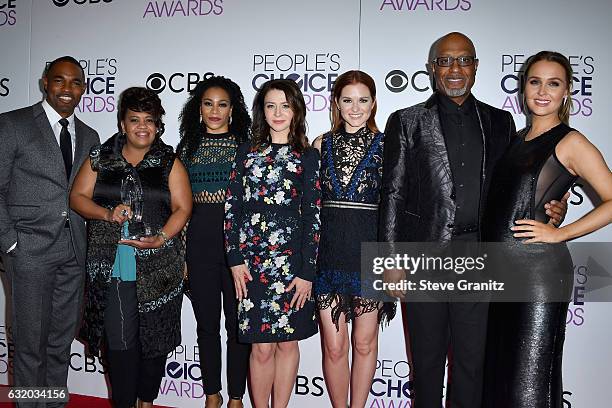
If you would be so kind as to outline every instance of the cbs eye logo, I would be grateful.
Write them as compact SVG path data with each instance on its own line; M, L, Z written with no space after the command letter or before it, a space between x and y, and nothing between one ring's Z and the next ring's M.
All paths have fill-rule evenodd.
M429 76L428 71L416 71L411 77L402 70L392 70L386 75L385 84L388 90L395 93L399 93L405 90L410 85L416 92L425 92L430 89Z
M165 89L166 85L166 80L164 76L160 73L153 73L147 78L146 83L146 87L151 90L159 94L160 93Z
M385 84L388 90L392 92L397 93L404 91L409 84L409 79L405 72L401 70L393 70L388 73L385 79Z

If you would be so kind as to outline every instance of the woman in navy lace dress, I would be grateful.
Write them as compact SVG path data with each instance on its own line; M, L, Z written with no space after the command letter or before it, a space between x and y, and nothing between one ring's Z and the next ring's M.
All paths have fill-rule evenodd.
M376 242L377 236L378 206L381 182L384 136L378 129L375 122L376 104L376 91L373 79L366 73L359 71L348 71L337 78L333 91L332 112L332 130L318 138L313 145L321 150L322 227L317 277L315 283L315 292L319 311L324 351L323 366L328 392L334 407L347 407L350 381L351 407L363 407L366 403L376 364L378 344L378 327L381 322L391 320L395 313L395 305L361 297L361 242ZM349 347L348 322L353 322L352 338L353 354L352 370L349 370L348 353Z
M226 250L239 302L238 313L239 341L253 344L250 360L251 388L254 406L267 408L273 388L275 407L287 406L297 374L299 359L298 340L308 338L317 332L314 301L311 297L312 282L314 278L319 231L320 190L318 181L319 153L309 146L305 134L305 101L295 82L288 80L275 80L265 83L255 98L253 108L253 142L241 145L238 149L226 196L225 219Z

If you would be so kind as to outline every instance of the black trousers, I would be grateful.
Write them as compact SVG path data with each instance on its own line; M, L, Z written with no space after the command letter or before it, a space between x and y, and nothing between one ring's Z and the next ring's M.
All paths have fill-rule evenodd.
M436 302L416 302L407 304L407 319L414 374L414 402L416 408L438 408L442 407L443 386L446 358L449 353L450 370L446 395L446 407L457 408L481 408L489 302L461 301L460 297L451 294L443 296ZM477 233L467 233L453 237L451 250L458 252L452 255L463 256L473 247L468 246L477 242ZM454 281L459 277L452 272L447 278Z
M407 319L414 374L415 408L438 408L442 407L443 386L446 358L450 345L452 360L449 382L449 388L446 393L446 398L452 408L479 408L481 403L488 310L489 303L448 302L428 303L407 303Z
M227 337L227 364L226 369L228 389L228 395L232 398L242 398L245 392L250 345L237 342L237 304L234 285L229 268L226 266L223 243L223 219L224 213L222 204L195 204L187 233L187 265L192 295L192 305L197 323L197 337L203 385L206 394L215 394L221 390L221 343L220 330L221 304L223 304Z
M137 398L144 402L153 402L157 397L165 369L166 356L151 358L142 358L140 350L139 337L139 325L136 292L136 282L123 282L117 279L112 279L107 294L108 301L104 316L106 336L108 345L106 357L109 367L109 376L113 405L118 408L126 408L135 406Z

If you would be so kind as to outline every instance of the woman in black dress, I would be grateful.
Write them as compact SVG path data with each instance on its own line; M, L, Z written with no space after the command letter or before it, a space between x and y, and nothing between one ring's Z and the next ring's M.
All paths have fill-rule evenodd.
M490 309L484 406L488 408L562 408L562 357L568 301L560 301L559 296L568 299L572 288L572 261L565 245L531 245L537 243L560 243L592 232L612 222L612 175L601 154L582 134L568 126L571 104L572 68L567 58L557 52L543 51L529 58L526 66L524 90L525 104L530 116L530 125L518 133L497 165L491 185L483 224L483 241L505 242L517 272L522 274L524 288L533 296L534 302L492 303ZM547 215L538 209L552 199L559 200L569 189L578 176L594 187L602 202L594 210L567 226L556 228L550 224Z
M227 337L227 362L226 369L229 400L227 406L237 408L242 406L242 398L245 391L250 345L237 342L237 302L230 271L226 264L223 237L223 227L225 196L231 168L235 158L237 146L250 138L250 118L239 86L229 79L219 76L212 76L200 82L192 92L182 111L180 118L180 128L181 140L177 148L177 152L189 174L193 196L193 213L186 232L186 264L191 294L191 301L197 324L197 340L201 355L200 365L204 390L206 397L205 407L216 408L222 406L221 385L221 351L220 322L222 301Z
M70 198L70 206L88 220L88 243L86 267L86 299L80 337L86 343L89 352L98 356L104 344L108 363L112 398L115 407L123 408L134 407L138 398L140 408L150 407L158 394L161 381L164 374L166 357L181 341L180 321L183 293L182 269L183 265L182 246L177 236L189 218L191 211L191 193L187 173L171 147L161 142L164 126L162 120L163 110L160 99L154 92L144 88L134 87L122 92L117 116L119 132L102 144L94 146L75 179ZM153 234L136 240L120 240L125 221L131 218L132 208L122 202L122 183L128 176L138 180L142 191L142 221L149 226Z

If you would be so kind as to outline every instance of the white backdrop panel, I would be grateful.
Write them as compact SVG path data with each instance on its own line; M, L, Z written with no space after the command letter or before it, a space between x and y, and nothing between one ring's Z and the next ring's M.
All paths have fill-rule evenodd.
M99 132L103 141L116 131L116 110L120 92L131 85L147 86L159 92L167 113L165 141L174 146L178 141L178 115L190 91L206 72L228 76L240 85L249 106L258 87L268 78L290 77L300 83L308 106L309 139L329 129L329 91L337 75L349 69L360 68L373 76L378 86L378 124L382 129L390 112L426 100L431 93L425 65L431 43L445 33L454 30L465 32L474 40L480 61L474 93L480 100L512 112L519 129L526 122L517 105L516 73L527 56L541 49L554 49L571 56L576 69L577 107L571 124L590 138L609 161L612 154L606 117L611 110L612 85L603 73L612 61L605 43L612 35L608 20L612 12L612 4L604 0L583 2L579 7L569 0L539 2L519 0L510 3L499 0L370 0L302 1L176 0L172 1L64 0L32 1L0 0L0 112L14 109L41 100L39 81L45 62L67 53L80 59L88 79L88 89L76 113ZM581 304L578 297L570 306L564 368L565 408L606 407L606 375L612 356L608 340L612 332L608 323L611 304ZM202 406L203 393L197 361L207 354L197 349L194 318L188 301L183 302L183 343L170 355L158 404L186 407ZM409 373L402 321L399 316L381 332L379 359L368 407L408 407ZM329 406L321 371L320 339L316 336L300 343L302 358L291 407ZM82 344L73 343L69 384L72 392L100 396L108 395L101 361L84 358ZM10 328L3 320L0 326L0 382L6 383L11 349ZM593 208L584 190L574 187L567 220L573 220ZM593 241L612 241L612 233L609 228L587 238ZM4 302L0 302L0 316L4 316Z
M30 16L32 0L0 0L0 57L1 61L0 68L0 112L11 110L17 107L25 106L28 102L28 87L29 77L27 68L30 63Z
M579 13L588 13L588 28L582 25L578 29L574 3L569 1L553 2L535 2L526 0L507 2L477 0L450 0L443 2L450 10L434 10L430 2L421 1L382 0L362 2L361 45L361 68L373 76L378 84L379 122L395 110L424 101L431 95L425 66L432 43L448 31L459 31L465 33L475 42L479 63L476 84L473 89L475 96L485 102L513 113L518 129L524 126L525 118L517 104L518 100L516 75L528 56L543 49L553 49L570 56L575 69L575 111L571 122L572 126L583 132L602 152L606 158L612 157L612 147L606 129L606 118L612 108L609 98L603 98L612 91L612 86L603 73L612 61L608 51L596 39L610 38L610 28L605 16L612 12L612 4L604 1L588 1ZM610 333L606 318L611 309L609 303L583 305L578 298L570 306L564 364L565 407L593 407L609 405L605 388L601 386L601 375L612 360L612 352L605 342ZM573 190L567 218L570 222L593 208L581 187L575 186ZM611 241L612 232L609 227L586 238L591 241ZM396 394L395 389L387 392L387 405ZM394 345L401 336L401 327L397 329ZM383 332L381 346L390 340ZM396 329L398 320L392 323L392 329ZM380 356L384 359L385 349L384 345ZM396 352L393 356L403 355Z

